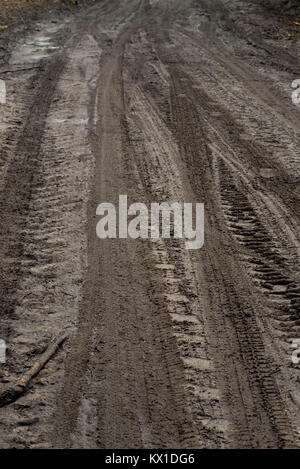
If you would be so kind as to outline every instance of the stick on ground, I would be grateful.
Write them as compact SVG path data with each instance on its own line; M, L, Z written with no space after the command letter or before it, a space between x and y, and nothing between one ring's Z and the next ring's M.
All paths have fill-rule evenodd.
M0 408L13 402L17 399L24 393L28 386L31 380L36 376L52 357L57 351L60 346L67 338L67 333L57 338L52 339L50 343L45 351L29 370L13 385L8 385L4 390L0 392Z

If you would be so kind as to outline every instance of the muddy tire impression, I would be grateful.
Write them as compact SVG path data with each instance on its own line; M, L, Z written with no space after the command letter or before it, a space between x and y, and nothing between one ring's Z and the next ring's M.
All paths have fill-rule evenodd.
M300 448L300 367L292 361L293 340L300 339L299 236L299 206L300 108L291 101L292 81L300 77L300 59L298 46L264 35L262 27L269 18L264 6L243 0L101 0L75 14L56 19L43 17L14 44L8 64L0 72L6 84L7 104L0 104L0 336L7 344L6 363L0 363L0 392L29 371L56 337L68 337L42 365L17 398L0 407L0 448L102 448L106 449L169 448ZM130 203L175 202L205 203L205 243L201 250L187 250L182 239L99 239L96 234L96 208L102 201L118 205L120 194L127 194Z

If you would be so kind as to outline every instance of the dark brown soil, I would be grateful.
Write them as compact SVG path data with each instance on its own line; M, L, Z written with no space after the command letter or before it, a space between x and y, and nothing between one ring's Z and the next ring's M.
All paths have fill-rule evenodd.
M292 364L292 340L300 338L299 315L299 196L300 121L299 106L292 103L292 82L300 77L299 49L296 42L283 40L282 23L272 16L272 24L278 35L264 33L269 16L265 8L245 0L103 0L72 15L41 16L9 43L9 62L2 65L0 77L6 81L7 103L0 108L0 339L7 341L7 363L0 365L0 386L15 382L39 357L51 339L67 331L69 339L32 381L27 392L15 402L0 408L0 448L300 448L300 365ZM182 240L99 240L96 235L96 206L102 202L118 203L119 194L127 194L130 202L205 202L205 245L200 251L187 251Z

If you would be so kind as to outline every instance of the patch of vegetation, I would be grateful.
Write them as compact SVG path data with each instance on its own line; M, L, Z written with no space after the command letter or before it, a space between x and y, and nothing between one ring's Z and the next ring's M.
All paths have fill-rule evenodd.
M286 39L295 40L300 39L300 0L262 0L263 5L274 15L278 16L284 29L286 32Z
M293 23L293 24L289 29L287 33L287 38L289 39L293 39L297 40L300 39L300 22L297 21Z
M288 38L298 40L300 39L300 0L293 0L293 6L296 7L295 13L293 14L294 18L293 18L291 26L288 31Z
M37 11L46 5L51 7L56 7L60 4L66 5L70 7L85 3L85 0L0 0L0 33L12 24L19 22L24 22L24 18L26 14L29 10L35 10Z

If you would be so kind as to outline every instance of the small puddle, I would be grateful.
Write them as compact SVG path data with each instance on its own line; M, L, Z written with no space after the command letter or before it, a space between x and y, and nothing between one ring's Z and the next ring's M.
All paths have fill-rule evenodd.
M283 285L277 284L279 285L274 285L273 288L273 292L278 293L284 293L286 292L288 287L286 286L288 285Z
M33 63L39 61L48 57L55 51L60 47L52 45L52 36L61 26L51 27L50 28L44 25L40 25L40 29L44 30L49 34L42 34L39 32L35 34L29 38L25 41L20 41L17 46L14 50L11 57L10 62L11 65Z
M261 168L259 171L261 176L265 178L271 178L276 176L275 171L271 168Z
M240 134L240 138L244 140L245 141L249 141L253 140L253 136L249 134L245 133L247 132L243 132Z
M72 123L72 125L87 125L89 121L89 119L77 119L63 118L57 119L53 118L48 120L49 124L57 124Z

